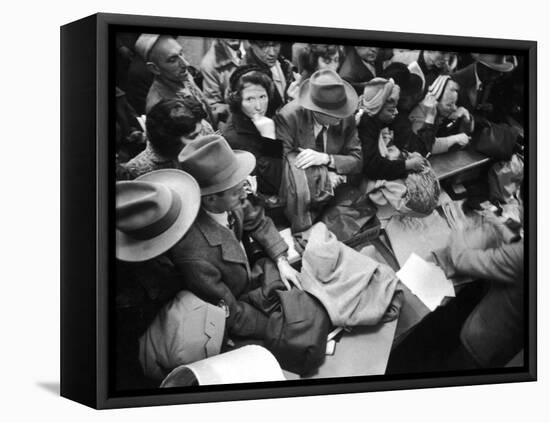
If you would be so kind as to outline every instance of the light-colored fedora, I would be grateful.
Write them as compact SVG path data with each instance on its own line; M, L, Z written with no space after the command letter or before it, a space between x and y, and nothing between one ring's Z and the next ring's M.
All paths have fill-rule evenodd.
M298 104L304 108L338 118L345 118L352 115L356 111L358 104L358 97L354 88L347 82L342 79L335 71L328 69L323 69L315 72L308 80L304 81L300 87L298 98Z
M195 178L200 187L202 196L221 192L233 187L245 179L254 169L256 164L256 160L253 154L249 152L237 150L233 151L226 140L220 135L213 134L201 137L190 143L183 148L178 157L181 169L187 172Z
M185 172L175 169L163 169L148 173L137 178L133 181L121 181L116 183L116 257L122 261L136 262L145 261L158 256L173 247L185 234L191 226L197 216L200 205L200 188L192 176Z

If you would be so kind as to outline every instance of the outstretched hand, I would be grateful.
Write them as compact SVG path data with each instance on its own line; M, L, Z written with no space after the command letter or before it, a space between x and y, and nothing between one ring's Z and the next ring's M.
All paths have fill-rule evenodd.
M291 266L286 258L277 260L277 265L281 279L288 291L291 289L291 283L296 287L302 291L302 287L299 281L298 276L298 272Z

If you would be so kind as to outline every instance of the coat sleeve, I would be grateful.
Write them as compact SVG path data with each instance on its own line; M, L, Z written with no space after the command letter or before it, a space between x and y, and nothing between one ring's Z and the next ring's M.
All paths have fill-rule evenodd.
M335 169L338 174L361 174L363 157L362 150L358 135L357 128L354 121L355 118L352 116L346 119L344 132L345 142L341 153L332 155L334 159L334 165Z
M459 273L479 278L506 283L516 283L523 279L523 241L510 244L504 244L497 248L484 250L474 249L469 249L460 244L452 244L450 250L450 257L456 269Z
M255 204L249 200L246 200L243 209L243 231L248 232L251 237L261 245L268 256L273 260L288 251L288 246L277 230L272 220L266 216L263 207L259 204Z
M237 299L222 279L222 276L218 268L212 264L204 260L179 260L175 259L175 264L178 270L186 282L189 290L204 300L217 305L222 299L229 308L229 316L226 323L230 333L240 336L247 337L252 337L260 339L264 336L267 323L267 317L249 304Z
M276 138L282 142L283 156L285 156L289 153L293 151L297 151L298 145L296 138L296 125L294 121L292 116L286 113L283 108L274 118L276 130Z
M220 78L218 73L212 68L205 66L201 66L201 72L203 77L202 86L204 97L211 111L215 121L222 120L226 118L229 112L229 106L225 102L225 93L222 91Z
M221 82L220 84L219 75L214 68L203 62L201 66L200 70L203 76L202 89L205 97L208 103L211 107L216 105L220 103L224 103L224 94L220 88Z

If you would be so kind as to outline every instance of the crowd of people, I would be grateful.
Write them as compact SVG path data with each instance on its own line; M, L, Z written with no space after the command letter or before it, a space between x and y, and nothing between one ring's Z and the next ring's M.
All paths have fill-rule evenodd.
M269 214L279 207L294 235L308 231L342 196L373 194L385 184L430 171L428 157L475 146L479 138L487 137L488 130L499 134L494 159L500 159L499 141L521 142L524 119L523 59L507 54L394 49L349 45L289 43L261 40L219 39L212 40L156 34L119 34L117 41L116 140L117 218L117 332L124 341L116 349L122 387L146 386L152 375L165 376L176 365L170 361L175 340L182 337L179 326L160 312L186 289L208 305L225 311L225 332L234 340L256 339L270 346L274 317L257 305L268 302L267 289L302 290L297 268L288 262L288 246ZM472 256L454 241L450 260L466 273L511 284L522 272L523 244L485 253L489 260L507 262L488 266L481 255ZM521 348L520 334L492 340L515 345L508 354L479 359L485 348L478 328L485 323L473 316L467 321L473 336L464 353L475 366L501 365ZM513 297L504 294L504 302L523 303L516 290ZM498 304L499 288L494 288L488 301ZM135 357L135 366L129 365L128 356ZM262 257L259 267L255 254ZM301 368L293 362L288 368ZM491 157L491 148L483 151Z

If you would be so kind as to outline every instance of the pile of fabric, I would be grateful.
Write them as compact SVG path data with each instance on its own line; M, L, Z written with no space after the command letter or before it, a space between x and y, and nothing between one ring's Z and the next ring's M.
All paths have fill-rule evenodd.
M399 286L399 281L392 269L388 266L358 252L338 241L323 223L317 223L312 229L302 260L302 269L300 275L300 279L303 289L316 297L323 305L329 314L332 324L336 326L345 326L374 325L397 318L402 304L402 292Z

